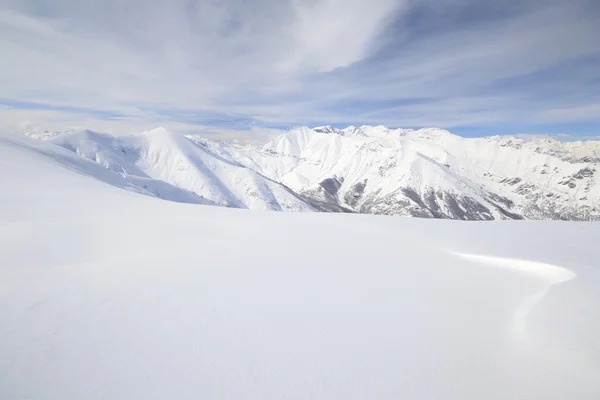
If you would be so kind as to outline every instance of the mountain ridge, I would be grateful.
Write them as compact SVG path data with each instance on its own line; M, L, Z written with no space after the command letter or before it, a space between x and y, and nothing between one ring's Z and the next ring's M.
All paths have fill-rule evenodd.
M342 129L322 125L315 128L295 128L261 145L236 146L224 141L209 140L196 135L177 135L160 128L140 134L118 137L87 131L30 135L75 152L116 172L163 182L195 194L205 203L231 207L283 211L336 211L468 220L531 219L600 220L600 189L596 172L600 163L600 141L561 142L550 139L526 139L507 136L492 136L481 138L463 138L439 128L407 129L392 129L382 126L352 126Z

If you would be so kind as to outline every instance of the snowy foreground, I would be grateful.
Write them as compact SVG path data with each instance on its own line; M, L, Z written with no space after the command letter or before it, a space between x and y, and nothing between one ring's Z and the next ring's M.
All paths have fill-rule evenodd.
M31 139L5 135L0 137L0 399L587 399L600 399L600 224L532 221L462 222L346 214L261 212L169 202L139 193L116 174L63 148Z

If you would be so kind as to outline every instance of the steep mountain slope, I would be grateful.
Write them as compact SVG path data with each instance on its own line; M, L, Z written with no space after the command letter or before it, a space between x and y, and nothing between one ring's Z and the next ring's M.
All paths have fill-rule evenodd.
M50 136L47 141L72 151L88 159L92 160L132 182L145 188L157 182L163 182L199 196L204 202L228 207L283 211L315 211L316 209L284 186L240 165L233 161L219 156L206 147L180 135L176 135L159 128L142 134L118 137L88 131L78 132L71 132ZM158 195L169 199L159 188L155 188Z
M263 146L256 146L249 150L230 152L230 156L242 164L286 185L304 196L332 203L363 213L368 213L476 220L481 219L564 219L583 220L600 218L600 189L596 172L599 168L600 142L562 143L551 140L529 141L507 137L496 137L465 139L439 129L423 129L415 131L403 129L393 130L383 127L351 127L340 130L330 127L312 129L302 128L293 130Z
M54 163L58 163L68 169L102 182L133 192L183 203L213 204L191 192L169 184L169 183L140 176L130 176L123 173L116 173L107 168L109 164L104 164L99 160L104 160L101 155L90 160L64 148L47 143L39 144L35 140L19 137L20 135L0 133L0 141L6 148L21 149L26 149L34 154L51 159ZM83 132L82 134L94 139L89 142L89 146L99 146L104 142L113 140L108 135L101 135L91 132ZM58 134L51 134L40 138L46 140L53 136L57 138ZM35 191L37 186L35 184L30 190ZM39 181L38 186L46 182ZM92 158L91 153L87 153L88 157Z
M171 399L237 400L242 399L335 399L504 400L508 399L591 400L600 399L600 285L598 223L556 223L545 221L499 221L483 224L449 221L317 213L260 213L237 209L173 203L115 187L134 189L123 177L60 147L19 136L7 138L0 136L0 399L86 400Z

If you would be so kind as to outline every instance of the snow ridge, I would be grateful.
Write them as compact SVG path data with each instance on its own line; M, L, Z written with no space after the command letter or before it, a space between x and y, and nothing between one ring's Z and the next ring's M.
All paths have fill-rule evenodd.
M526 334L526 325L528 316L539 302L548 294L552 287L558 284L569 281L577 277L576 273L564 267L556 265L545 263L519 259L514 259L494 256L470 254L454 252L455 253L449 253L480 265L485 265L508 270L539 281L543 283L544 287L535 293L523 299L515 311L512 320L510 329L514 334L521 335Z

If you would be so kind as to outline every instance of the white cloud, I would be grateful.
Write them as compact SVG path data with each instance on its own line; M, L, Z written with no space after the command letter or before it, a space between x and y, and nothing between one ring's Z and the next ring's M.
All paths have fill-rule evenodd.
M393 15L406 5L406 0L338 0L318 1L292 0L292 7L294 18L294 22L290 24L289 34L291 46L291 50L279 66L288 71L294 71L305 68L315 70L319 72L328 72L337 68L345 67L363 59L376 50L378 44L373 42L392 20Z
M96 7L80 7L81 11L67 11L51 17L32 17L16 10L0 10L0 28L4 38L0 49L7 59L1 66L0 86L8 97L32 100L59 100L100 107L108 107L129 102L174 107L209 107L215 101L226 101L227 95L248 89L278 92L294 87L304 72L329 70L359 61L368 54L369 47L397 5L393 0L374 0L368 4L354 0L344 5L338 0L320 1L293 1L293 7L275 6L273 2L258 2L250 7L239 1L219 2L155 1L132 2L140 7L125 7L116 2L106 2L106 10L95 16ZM112 13L131 12L123 18L106 15ZM353 12L338 12L348 5Z
M483 23L463 26L459 23L440 34L410 31L413 8L429 4L440 14L471 4L468 0L441 3L428 0L260 0L249 2L242 0L105 0L0 0L0 92L4 100L50 104L55 111L9 109L11 122L23 118L50 125L90 123L108 130L145 129L148 124L177 124L183 132L200 124L169 116L170 110L184 110L186 115L241 115L262 125L295 125L307 123L378 123L410 126L433 125L446 127L489 124L590 120L600 120L585 104L598 104L600 73L598 67L539 79L535 74L600 52L600 42L596 39L597 15L585 0L533 2L537 7ZM60 106L100 110L128 117L108 120L98 116L55 110ZM507 90L504 81L532 73L531 78ZM356 100L365 104L357 109L347 106ZM424 102L411 102L416 98L430 99ZM534 86L538 78L544 85Z
M150 114L133 117L106 119L93 118L80 113L60 111L39 110L35 112L28 110L21 110L8 107L0 107L0 131L20 133L52 131L85 130L85 129L117 135L126 135L150 130L160 126L170 131L185 134L195 134L203 137L215 139L230 140L240 144L253 143L263 143L284 133L283 130L248 125L242 129L233 129L174 121Z
M562 121L594 120L600 119L600 103L598 104L591 104L575 107L551 109L542 113L542 116L548 119Z

